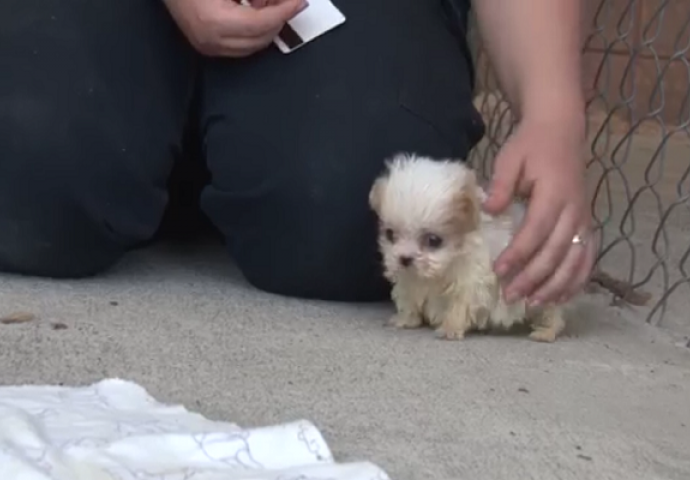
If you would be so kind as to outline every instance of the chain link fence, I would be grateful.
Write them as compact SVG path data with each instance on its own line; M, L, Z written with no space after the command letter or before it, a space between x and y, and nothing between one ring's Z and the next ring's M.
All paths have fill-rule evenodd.
M582 49L585 87L588 101L588 181L592 195L592 211L602 239L593 285L597 283L613 295L612 300L619 304L633 305L653 325L666 324L690 331L690 129L690 0L582 0L585 7L585 41ZM470 161L486 178L490 175L494 157L514 126L509 106L502 96L473 24L471 36L477 69L477 79L475 103L486 122L486 136L472 153Z

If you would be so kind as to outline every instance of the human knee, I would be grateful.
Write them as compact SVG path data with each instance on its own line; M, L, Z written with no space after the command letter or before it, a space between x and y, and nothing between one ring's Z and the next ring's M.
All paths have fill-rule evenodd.
M376 243L376 223L367 203L366 187L370 182L364 179L348 182L340 187L303 183L298 176L291 182L287 182L258 202L260 206L246 209L252 212L252 219L245 219L230 229L220 228L228 233L234 256L246 279L254 286L265 291L286 296L335 301L377 301L387 298L388 286L382 275ZM348 196L347 190L358 192Z
M317 242L306 240L303 247L293 244L289 246L290 252L278 256L271 254L269 250L280 250L282 246L278 242L264 249L251 252L244 250L237 259L245 277L254 287L267 292L290 297L316 299L325 301L356 302L381 301L389 297L389 286L381 274L374 252L369 249L363 252L361 248L343 249L338 245L323 244L316 248L306 246ZM314 234L315 240L325 240ZM291 244L290 240L282 240L286 244Z
M68 196L52 196L50 200L45 202L40 200L41 196L33 197L22 193L14 194L5 190L0 191L0 271L29 275L53 277L81 277L95 274L109 266L118 259L121 252L116 243L102 233L96 221L88 216L84 209Z
M117 259L119 255L117 244L105 235L97 220L90 216L85 205L79 203L73 193L61 188L50 187L38 174L33 174L25 168L15 168L14 174L5 176L0 181L0 267L3 272L52 277L80 277L93 274L105 268ZM31 156L13 156L2 161L17 162L36 160Z
M92 274L106 267L117 259L121 250L103 215L103 204L91 193L108 188L104 182L100 185L80 167L86 164L102 161L81 152L80 139L65 127L48 107L34 100L15 96L11 101L4 101L0 107L0 149L2 156L0 163L0 270L13 273L55 277L78 277Z

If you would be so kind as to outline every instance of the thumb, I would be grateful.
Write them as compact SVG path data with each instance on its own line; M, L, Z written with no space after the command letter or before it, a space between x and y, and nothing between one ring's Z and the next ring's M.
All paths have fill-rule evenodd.
M309 2L306 0L269 0L264 10L272 10L276 17L281 19L284 24L309 6Z
M250 36L261 36L280 28L308 6L307 0L285 0L278 3L271 3L259 8L246 8L238 9L237 13L242 15L242 19L247 31Z
M504 211L512 202L518 186L522 172L523 160L521 154L515 150L509 142L501 150L495 159L494 173L490 183L488 194L487 198L483 206L485 211L490 214L498 214Z

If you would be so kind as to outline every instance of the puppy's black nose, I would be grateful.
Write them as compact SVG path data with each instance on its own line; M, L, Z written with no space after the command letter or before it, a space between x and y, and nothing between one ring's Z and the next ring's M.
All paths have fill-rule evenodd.
M401 256L399 260L401 265L404 267L407 267L411 265L413 261L413 258L409 256Z

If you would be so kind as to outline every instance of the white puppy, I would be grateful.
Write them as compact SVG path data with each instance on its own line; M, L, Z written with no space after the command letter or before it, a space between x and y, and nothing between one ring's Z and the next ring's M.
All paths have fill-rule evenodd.
M526 321L532 328L530 338L536 341L553 342L566 326L560 309L557 305L529 308L523 300L509 305L504 300L499 280L493 270L493 262L510 241L524 215L524 206L516 201L504 215L492 217L482 211L481 206L485 194L471 169L460 162L399 154L386 162L387 171L374 181L369 197L369 204L379 218L380 230L378 241L383 258L384 276L393 283L392 297L398 311L390 322L400 328L417 328L426 324L434 328L443 339L461 339L471 330L506 329Z

